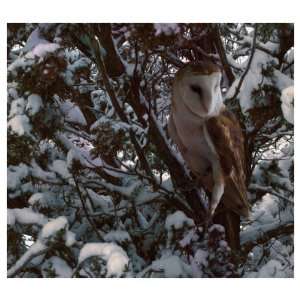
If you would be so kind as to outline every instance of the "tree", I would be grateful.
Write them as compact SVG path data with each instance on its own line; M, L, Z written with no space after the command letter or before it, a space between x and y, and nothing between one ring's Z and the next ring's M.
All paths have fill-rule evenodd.
M237 276L293 277L293 24L8 24L8 277L228 277ZM244 220L241 234L242 250L238 253L232 253L226 242L226 233L222 226L215 224L206 231L202 227L207 199L204 191L195 186L191 175L175 146L168 137L166 126L170 105L170 90L175 71L188 61L209 59L220 65L225 72L222 87L226 104L238 117L246 137L248 183L250 200L253 208L252 220Z

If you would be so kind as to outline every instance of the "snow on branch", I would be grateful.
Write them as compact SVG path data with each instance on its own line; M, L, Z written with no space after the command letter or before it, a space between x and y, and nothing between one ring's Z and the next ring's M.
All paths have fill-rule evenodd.
M72 246L76 241L74 233L68 230L68 221L64 215L55 219L51 220L44 225L40 232L38 240L26 251L8 271L7 274L8 277L14 277L24 269L26 265L32 261L32 259L45 253L52 247L54 247L56 243L60 243L63 242L68 247Z
M102 258L106 262L107 272L106 277L111 277L113 276L120 277L127 267L129 262L129 259L125 251L119 246L113 243L88 243L84 245L79 254L78 262L78 266L75 271L74 274L80 269L81 264L87 259L91 257L95 257L96 256Z
M242 252L247 253L253 248L257 245L266 243L267 242L273 238L277 238L281 235L286 235L293 234L294 232L294 224L289 222L288 223L274 222L274 223L261 226L258 228L247 230L241 233L241 242Z
M9 269L7 273L7 277L15 277L18 273L22 271L22 270L32 259L45 253L49 250L49 247L45 246L41 241L37 241L37 242L33 244L17 262Z

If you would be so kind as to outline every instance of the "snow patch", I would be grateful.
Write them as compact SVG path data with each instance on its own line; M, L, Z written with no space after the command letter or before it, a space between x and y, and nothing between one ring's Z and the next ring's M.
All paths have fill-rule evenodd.
M53 200L54 197L55 196L49 193L45 192L43 193L35 193L29 198L28 203L32 206L37 206L43 208L51 207L54 203L55 204Z
M127 243L131 241L131 237L129 235L127 231L117 230L115 231L111 231L107 233L104 237L104 240L107 242L119 243L120 244Z
M25 99L23 98L20 98L13 100L11 103L10 111L9 116L9 118L11 118L17 115L21 115L24 114L25 106Z
M14 72L18 69L25 69L29 67L35 63L36 58L43 59L44 56L55 51L60 48L60 45L55 43L51 43L47 42L49 43L41 43L36 45L32 50L28 52L24 55L16 59L13 63L8 66L8 71L10 72Z
M284 117L289 123L294 124L294 87L292 86L290 86L282 90L281 95L281 103L282 101L281 107L283 114Z
M16 190L21 184L21 180L28 176L29 174L29 170L28 166L22 163L17 166L9 166L7 170L7 186L9 190Z
M256 90L261 86L266 85L276 86L280 91L292 85L294 81L284 74L279 71L275 69L272 76L264 76L262 70L270 67L274 64L278 63L277 59L271 55L261 50L256 49L252 60L250 68L246 76L243 81L237 96L239 99L243 114L256 105L252 93ZM235 93L237 87L240 81L240 77L233 82L226 95L226 98L231 98ZM247 65L248 61L247 62L245 65Z
M9 277L13 276L18 270L20 268L25 265L28 260L32 257L47 249L47 248L42 242L38 240L37 242L33 244L23 256L8 270L7 275Z
M31 94L28 98L28 101L26 107L26 111L30 117L31 116L32 116L39 112L42 107L43 107L43 103L42 99L39 95L35 94Z
M57 160L53 161L52 166L50 166L50 169L58 174L63 178L66 179L70 179L72 177L68 170L67 165L67 163L63 160Z
M99 256L107 262L107 277L114 276L120 277L124 271L129 262L129 259L125 251L119 246L115 244L111 243L88 243L83 246L80 252L78 262L80 264L85 260L90 257L95 256Z
M165 228L169 231L173 229L180 229L184 227L186 225L189 227L191 227L195 225L193 220L192 219L187 217L182 211L176 211L176 212L170 215L168 215L167 219L166 217Z
M26 53L30 51L35 47L40 44L47 44L50 42L40 36L40 30L39 28L35 28L37 29L33 30L31 34L30 34L24 47L22 50L25 54Z
M24 135L28 135L31 136L31 132L32 126L31 126L29 118L25 115L17 115L8 121L7 126L14 132L20 136Z
M50 270L54 272L55 273L55 277L62 278L71 278L72 276L72 270L65 260L61 259L61 258L56 256L52 256L52 257L46 260L42 265L42 272L44 277L49 277L49 275L47 271Z
M222 225L218 224L213 224L213 225L209 227L208 232L210 233L214 231L217 231L221 233L225 233L225 229Z
M79 107L75 104L68 100L67 100L60 104L60 109L62 112L65 118L65 120L71 123L78 124L84 126L88 125L87 124L87 122L82 112Z
M62 216L61 216L57 218L48 222L49 223L45 224L41 231L41 238L44 239L48 239L53 236L58 232L62 230L66 230L68 227L68 221L66 217Z
M100 195L96 193L92 190L91 189L87 189L87 192L91 198L93 202L96 206L100 206L103 210L105 210L109 209L113 207L113 203L111 198L110 196Z
M170 35L179 33L180 29L178 25L179 24L173 23L156 23L154 24L155 34L156 36L162 34L166 35Z
M11 226L15 226L15 223L24 224L34 224L43 225L47 222L47 218L43 215L39 213L35 212L30 208L23 208L21 209L18 208L14 209L8 209L7 212L7 224Z
M169 278L187 277L187 265L177 256L173 255L166 258L163 258L153 262L151 266L152 270L158 272L162 272L164 273L164 277Z
M286 276L283 267L279 261L277 260L272 259L266 263L259 271L256 276L258 278L285 278Z
M36 57L36 56L41 58L45 56L49 53L54 52L61 47L59 46L61 45L54 43L43 43L36 45L31 51L26 54L27 59L28 58L32 58Z
M73 232L68 230L65 235L65 245L68 247L70 247L76 243L76 234Z
M208 265L208 252L201 249L198 249L195 254L194 256L194 260L197 265L207 267Z

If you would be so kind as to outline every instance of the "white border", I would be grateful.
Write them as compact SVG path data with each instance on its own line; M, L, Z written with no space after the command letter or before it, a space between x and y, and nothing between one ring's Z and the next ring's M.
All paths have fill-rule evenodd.
M6 134L6 22L135 22L264 22L295 22L297 18L296 0L272 1L255 0L247 1L236 0L210 1L198 0L194 1L186 0L181 1L149 0L126 0L70 1L54 0L48 1L24 0L22 1L1 1L0 8L1 17L0 40L1 51L0 98L2 102L0 109L1 120L0 133L3 140L0 153L1 158L0 217L1 215L0 254L1 299L51 299L55 298L82 299L105 298L114 299L118 298L123 299L182 299L206 298L213 299L232 299L239 298L244 300L263 299L295 299L296 286L300 287L299 280L297 254L295 275L297 279L147 279L114 279L110 280L104 279L89 280L79 279L63 280L55 279L6 279L6 149L4 141ZM297 117L299 113L297 103L295 109L295 126L298 127ZM299 170L296 167L295 186L299 187L300 182L297 176ZM295 192L296 213L298 211L297 199L299 194L296 187ZM295 214L296 222L296 231L298 232L299 214ZM298 153L298 141L296 132L295 153ZM298 85L295 84L296 100L298 97ZM297 81L298 60L296 58L296 79ZM300 37L296 36L296 48L298 49L297 41ZM298 250L298 238L295 243Z

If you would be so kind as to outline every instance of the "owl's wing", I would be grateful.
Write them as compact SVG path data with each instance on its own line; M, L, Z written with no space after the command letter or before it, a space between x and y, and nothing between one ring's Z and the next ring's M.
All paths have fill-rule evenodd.
M207 130L218 154L219 155L221 167L225 176L225 187L224 196L225 206L231 209L241 215L247 217L249 214L249 205L247 197L246 178L246 163L245 159L244 136L238 121L234 115L234 114L225 109L220 115L209 119L206 123Z

